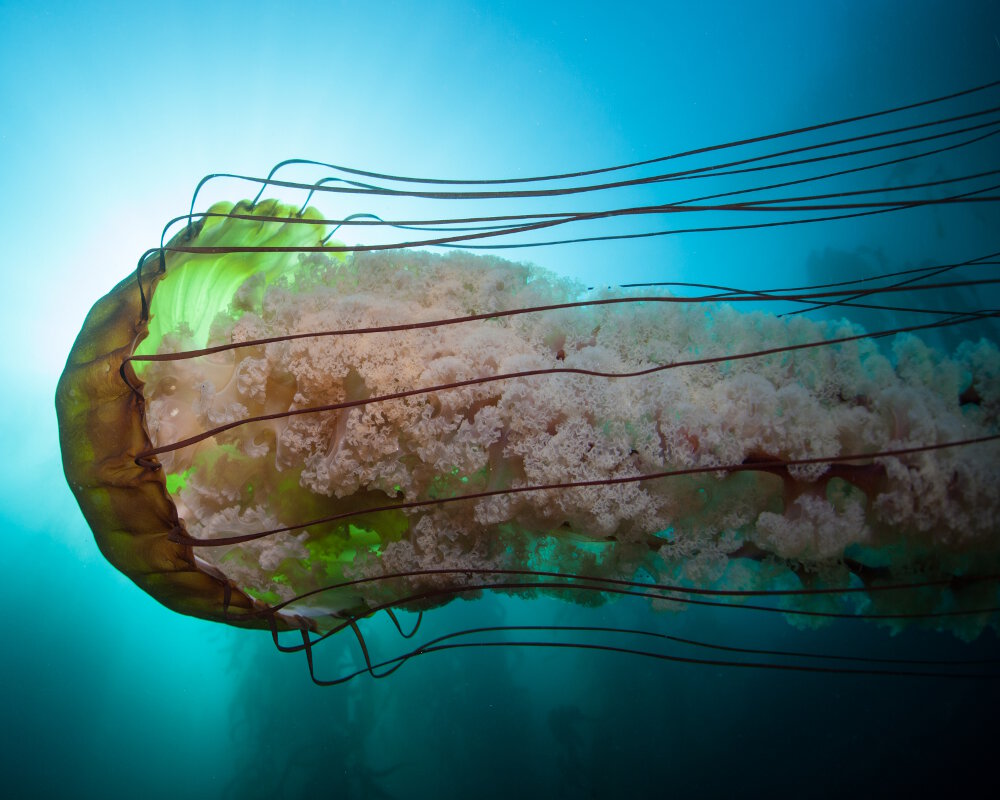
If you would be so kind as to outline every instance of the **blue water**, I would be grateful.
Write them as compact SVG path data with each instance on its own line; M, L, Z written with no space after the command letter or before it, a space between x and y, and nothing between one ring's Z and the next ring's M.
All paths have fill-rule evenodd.
M995 2L545 3L174 3L159 9L124 3L1 2L0 9L0 301L2 305L0 511L4 632L0 653L0 792L9 797L394 797L847 796L941 784L956 792L993 767L999 682L798 674L661 662L610 654L543 650L467 650L423 655L383 681L363 676L340 688L316 688L301 657L278 654L267 636L174 615L145 595L103 560L61 474L52 397L66 355L90 305L131 270L169 218L184 212L196 181L212 171L259 175L280 159L301 156L400 174L452 177L525 176L616 164L938 96L1000 78L1000 7ZM808 283L848 269L896 269L997 250L998 210L935 210L891 226L870 221L775 232L677 237L518 254L589 283L635 280L706 280L751 286ZM993 634L968 647L949 636L913 632L894 637L873 626L843 623L812 632L753 615L652 615L642 603L609 606L581 617L570 605L490 599L429 613L423 635L464 625L535 619L630 624L731 644L913 656L998 657ZM317 652L321 678L358 664L357 644L341 637ZM391 654L399 641L373 628L370 645Z

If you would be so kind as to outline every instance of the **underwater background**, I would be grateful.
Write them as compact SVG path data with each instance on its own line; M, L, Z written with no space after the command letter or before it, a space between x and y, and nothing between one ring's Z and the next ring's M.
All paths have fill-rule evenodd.
M303 656L277 653L268 633L239 630L174 614L146 595L104 561L62 475L53 402L56 381L87 310L156 245L164 222L185 211L200 177L218 170L259 176L286 157L310 158L395 174L469 178L537 175L612 165L936 97L1000 78L1000 5L989 0L892 2L422 3L77 3L0 1L0 310L5 345L0 351L0 523L4 633L0 651L0 792L8 797L437 798L778 795L841 796L942 785L956 791L993 770L1000 681L793 673L663 662L608 653L535 649L458 650L421 655L382 681L363 675L340 687L313 686ZM768 287L833 281L851 270L905 268L999 251L1000 214L992 203L973 210L936 209L894 225L864 222L584 245L516 255L590 284L678 279ZM654 614L642 600L582 610L564 602L487 597L426 614L421 637L468 626L546 621L639 627L735 645L918 658L999 658L998 638L990 631L969 645L950 635L911 630L895 636L873 625L849 621L803 631L777 616L700 611ZM361 664L357 642L347 633L317 647L317 676L332 677ZM393 630L372 624L368 646L387 656L404 647Z

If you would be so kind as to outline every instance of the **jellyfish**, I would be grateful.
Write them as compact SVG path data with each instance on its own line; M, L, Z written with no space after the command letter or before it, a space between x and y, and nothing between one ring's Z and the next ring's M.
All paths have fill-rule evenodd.
M143 255L136 270L93 307L69 356L56 396L65 475L106 559L174 611L239 626L300 633L310 662L313 643L348 628L377 612L422 612L485 592L553 596L588 607L635 594L667 612L693 604L771 609L809 624L846 617L951 630L966 639L997 625L1000 549L1000 350L987 338L966 341L949 352L926 341L922 333L996 319L995 308L902 307L899 296L935 296L959 286L986 289L997 252L864 280L780 289L709 284L589 287L496 251L813 224L943 205L995 203L994 169L930 181L876 186L852 181L980 143L1000 130L996 110L948 111L948 103L996 91L996 83L934 100L626 165L540 177L493 180L421 179L295 159L259 178L214 174L200 182L189 212L169 222L160 245ZM844 318L810 319L802 310L924 310L924 322L868 331ZM200 191L224 177L241 185L249 198L194 211ZM393 218L392 205L402 199L436 213ZM318 210L323 199L365 208L331 217ZM685 197L688 187L721 177L730 187ZM307 181L282 177L291 167L313 171ZM263 198L267 191L290 193L297 201ZM796 311L778 314L759 308L770 303ZM438 641L413 652L457 645Z

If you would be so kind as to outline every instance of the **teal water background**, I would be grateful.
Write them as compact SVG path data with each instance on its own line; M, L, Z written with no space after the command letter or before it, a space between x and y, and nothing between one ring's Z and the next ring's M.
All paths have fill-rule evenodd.
M10 797L590 797L755 794L832 796L941 782L956 789L985 769L995 736L998 684L780 673L663 663L599 653L505 650L436 653L416 659L385 681L361 677L341 688L315 688L301 657L277 654L268 636L178 616L155 603L103 560L62 476L53 403L55 383L86 311L158 242L163 222L185 211L196 181L215 170L260 175L281 159L300 156L399 174L448 177L521 176L611 165L938 96L1000 78L1000 7L995 2L415 3L77 3L0 1L0 312L4 345L0 352L0 550L3 635L0 654L0 793ZM927 216L889 231L871 224L562 249L521 256L588 282L708 279L751 286L811 282L808 264L861 265L875 251L893 268L980 254L1000 227L995 210ZM817 632L797 631L779 619L713 614L651 615L641 603L597 609L586 619L643 625L722 642L893 654L998 655L993 635L967 648L950 636L910 633L892 639L874 626L836 625ZM474 623L579 618L565 605L491 599L429 614L427 633ZM320 674L332 675L358 662L356 642L343 637L318 652ZM371 644L392 653L399 642L375 630Z

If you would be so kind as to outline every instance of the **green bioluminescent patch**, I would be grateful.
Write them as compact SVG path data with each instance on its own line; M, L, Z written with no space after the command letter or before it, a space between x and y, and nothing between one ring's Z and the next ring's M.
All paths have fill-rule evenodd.
M193 471L192 467L180 473L170 473L166 475L166 482L167 490L170 494L175 495L183 489Z
M311 538L304 544L310 555L303 561L308 568L318 564L323 566L329 577L341 576L343 566L352 563L360 551L379 555L387 544L401 540L409 528L409 519L400 511L389 510L370 514L364 516L364 524L348 523L335 524L322 534L311 530Z
M228 313L235 320L242 312L231 308L236 292L253 277L259 295L263 288L289 274L299 262L300 252L249 252L248 248L304 248L322 247L327 228L320 224L293 224L302 219L323 219L315 208L308 208L300 215L298 209L270 200L252 206L247 200L237 204L217 203L207 211L197 239L198 248L234 249L235 251L215 253L175 253L170 270L158 283L150 304L150 319L147 337L136 347L135 356L151 355L159 351L164 335L185 330L190 336L190 347L198 349L207 345L212 324L219 313ZM284 218L293 222L251 220L227 214ZM136 361L132 366L141 377L147 362ZM331 252L330 256L343 258L342 254Z
M244 591L253 598L269 605L275 605L281 602L281 596L275 592L270 590L259 590L249 587L245 587Z

